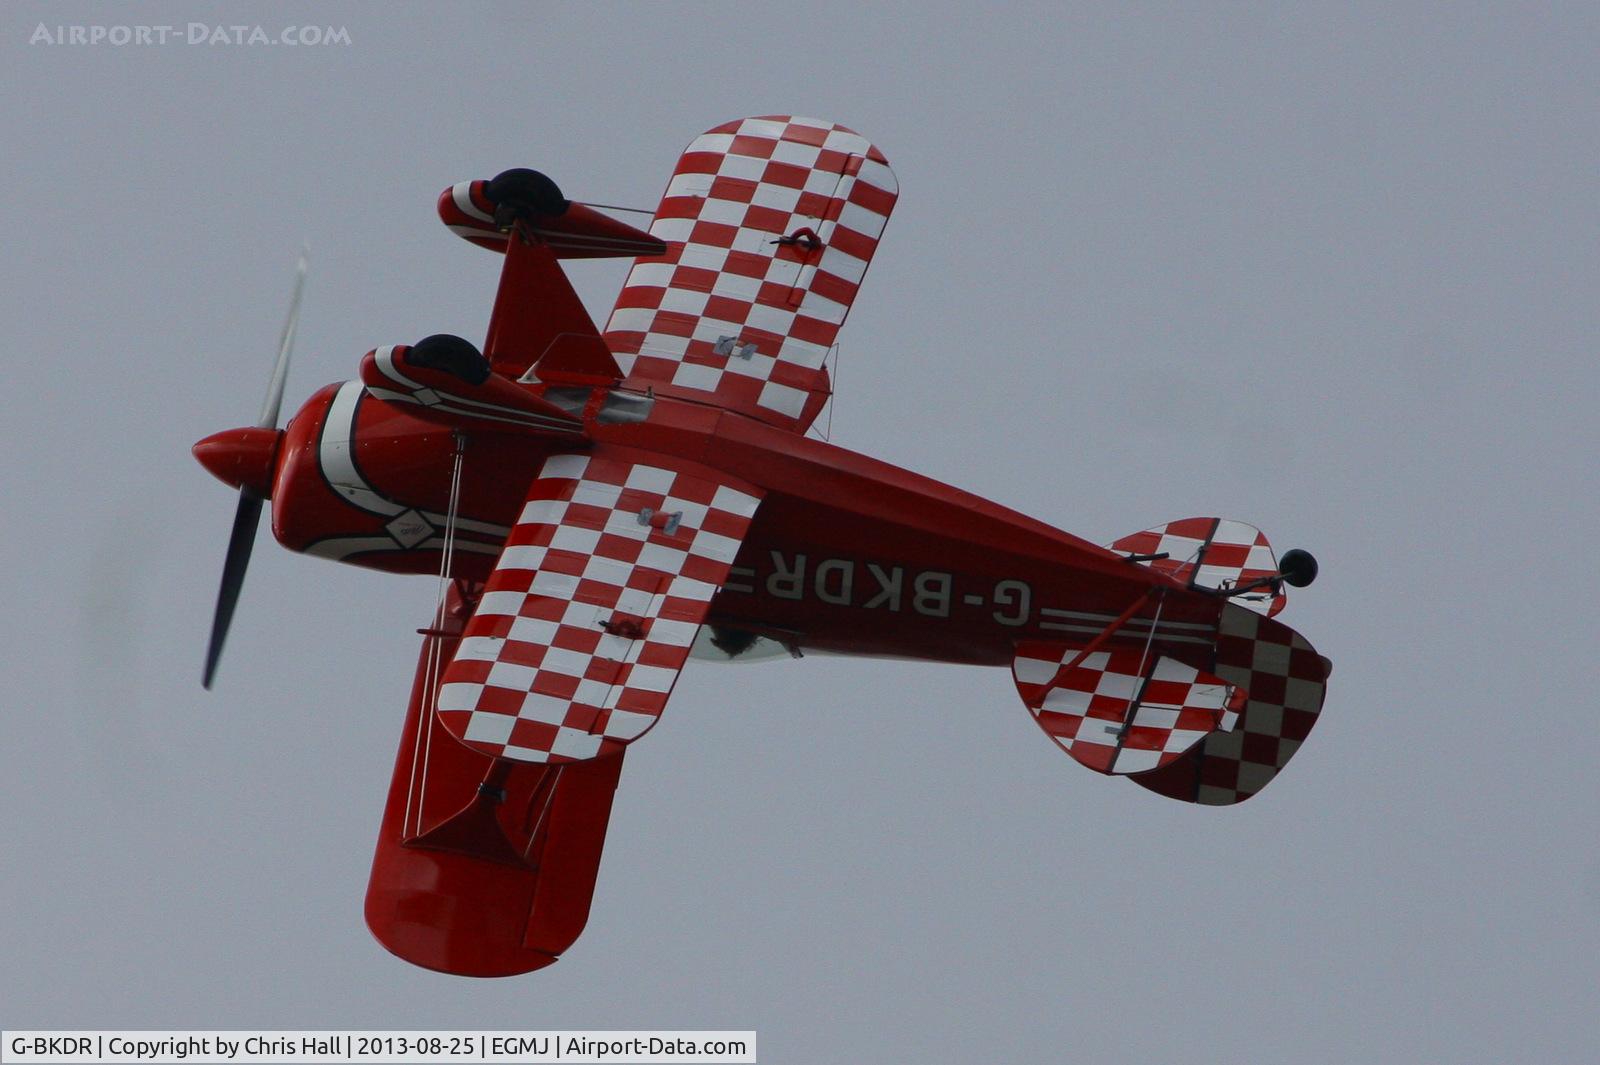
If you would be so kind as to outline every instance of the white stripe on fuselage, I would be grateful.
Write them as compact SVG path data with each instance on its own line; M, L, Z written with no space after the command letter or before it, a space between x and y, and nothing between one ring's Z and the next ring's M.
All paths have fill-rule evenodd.
M472 181L463 181L452 186L452 199L458 209L468 216L479 220L493 224L494 219L479 208L473 201L470 194Z
M365 390L363 383L356 380L343 383L333 397L322 431L318 454L322 471L336 491L351 504L370 513L391 517L411 509L383 497L362 477L354 462L352 447L358 404ZM510 531L510 527L458 517L456 523L458 529L503 539ZM419 511L438 527L446 523L446 516L437 512Z

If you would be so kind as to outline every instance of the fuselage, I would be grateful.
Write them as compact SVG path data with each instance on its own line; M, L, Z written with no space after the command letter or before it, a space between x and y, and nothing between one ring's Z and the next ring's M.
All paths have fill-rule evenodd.
M760 488L765 495L726 585L713 602L708 622L712 634L757 635L794 652L812 651L996 665L1010 664L1019 639L1047 639L1069 645L1086 643L1155 584L1166 588L1156 632L1162 644L1209 646L1220 607L1216 598L1189 590L1126 558L1006 508L909 471L712 406L659 395L643 421L589 424L590 446L659 453L710 466ZM451 429L371 398L357 381L316 392L286 428L273 488L273 533L288 548L392 572L439 574L456 443ZM515 433L474 433L464 436L451 576L469 585L485 580L522 505L526 486L549 455L572 448L572 441ZM1124 630L1121 640L1146 640L1149 625ZM1154 601L1134 616L1151 619Z

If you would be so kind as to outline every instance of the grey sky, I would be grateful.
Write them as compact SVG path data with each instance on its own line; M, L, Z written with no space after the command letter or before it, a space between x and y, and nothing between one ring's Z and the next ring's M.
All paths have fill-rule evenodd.
M0 1024L11 1027L635 1027L759 1029L763 1061L1591 1061L1600 1055L1600 903L1594 715L1596 474L1600 255L1600 18L1586 5L1144 6L1122 10L794 4L292 8L8 4L0 13L0 305L8 344L0 521L10 555L0 773ZM366 349L446 330L481 338L499 260L452 237L432 215L439 188L516 165L539 166L578 199L652 207L683 144L724 119L776 112L826 116L873 138L895 166L903 194L843 340L834 441L956 484L1098 541L1193 513L1237 517L1319 555L1323 576L1283 616L1335 662L1326 711L1306 748L1267 793L1235 810L1195 809L1080 769L1037 732L1005 672L834 659L687 671L661 724L628 757L588 932L553 969L500 983L445 978L393 960L364 930L361 897L432 582L380 577L259 544L215 692L201 692L198 672L234 501L187 456L194 439L255 419L301 239L313 258L287 406L354 372ZM52 47L27 43L36 25L194 22L347 26L349 47ZM587 263L573 275L602 320L624 267Z

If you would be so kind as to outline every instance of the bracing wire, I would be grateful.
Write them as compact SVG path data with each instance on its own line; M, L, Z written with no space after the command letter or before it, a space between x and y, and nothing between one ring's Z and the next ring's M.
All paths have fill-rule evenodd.
M1140 679L1139 684L1130 703L1118 735L1117 752L1120 754L1128 730L1131 726L1136 715L1149 680L1145 673L1156 631L1164 604L1165 590L1163 589L1157 600L1157 606L1150 625L1150 630L1142 653L1137 675Z
M1164 588L1162 594L1158 597L1156 610L1152 620L1150 629L1141 659L1138 675L1143 677L1155 634L1158 627L1162 609L1164 605L1165 593Z
M650 210L582 201L576 201L586 206L600 209L633 213L652 216L657 212Z
M842 354L842 348L836 343L833 349L833 365L830 386L831 392L828 407L828 416L827 427L824 439L831 442L832 421L837 400Z
M533 825L522 853L525 860L528 856L533 843L554 801L556 787L559 785L559 779L564 767L558 765L546 771L555 774L551 780L549 789L540 808L538 816Z
M432 724L437 711L438 682L442 664L443 629L449 588L452 573L465 437L456 432L450 490L442 548L438 593L425 664L421 711L418 716L418 733L414 743L411 779L402 831L403 836L409 831L413 798L415 794L416 815L415 830L421 832L432 732ZM421 751L421 776L417 772L418 751Z

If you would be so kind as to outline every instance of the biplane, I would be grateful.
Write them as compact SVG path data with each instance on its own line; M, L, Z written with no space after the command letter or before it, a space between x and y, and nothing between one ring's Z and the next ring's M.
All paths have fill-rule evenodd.
M834 347L898 196L885 155L847 127L800 117L755 117L720 125L692 141L679 160L647 231L564 195L549 177L522 169L445 188L437 212L452 233L505 258L483 347L447 333L367 352L355 379L322 388L280 429L277 421L305 271L304 259L259 423L209 436L194 447L200 463L240 493L203 678L211 686L265 500L275 538L289 549L377 570L438 577L439 605L426 625L366 897L366 922L385 948L416 965L459 975L504 976L548 966L576 940L587 920L615 788L629 747L654 728L688 659L746 662L820 652L1010 667L1022 701L1049 739L1080 764L1182 802L1237 804L1266 787L1307 737L1322 707L1329 662L1276 618L1290 587L1310 583L1317 564L1304 550L1278 556L1254 526L1206 516L1175 521L1099 546L957 489L807 435L830 397ZM598 328L564 275L562 259L611 256L634 260L605 329Z

